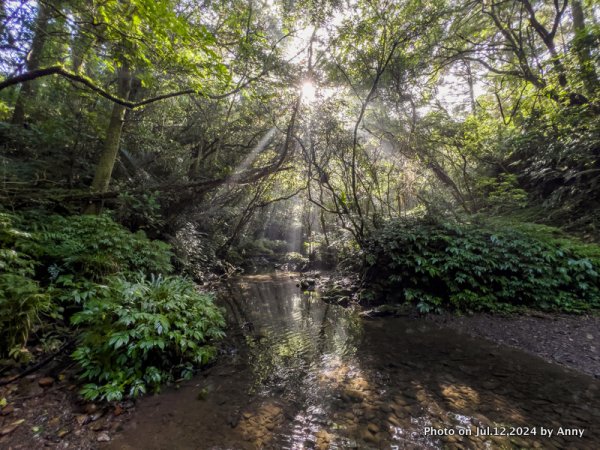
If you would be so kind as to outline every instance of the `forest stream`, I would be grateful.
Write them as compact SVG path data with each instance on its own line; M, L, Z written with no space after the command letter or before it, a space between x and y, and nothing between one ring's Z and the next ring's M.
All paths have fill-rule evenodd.
M292 273L243 276L229 282L220 297L230 322L228 349L224 349L217 364L176 388L168 388L161 395L141 399L134 416L104 449L213 449L408 448L489 448L600 449L600 381L509 347L473 338L422 319L392 318L365 320L355 310L325 303L314 293L302 293Z
M74 449L78 450L417 449L600 449L600 1L588 0L219 0L0 0L0 450Z

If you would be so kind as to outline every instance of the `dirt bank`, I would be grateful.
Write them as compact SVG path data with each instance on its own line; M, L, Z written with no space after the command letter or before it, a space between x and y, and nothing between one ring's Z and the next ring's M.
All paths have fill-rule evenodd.
M533 313L528 315L507 315L477 314L469 316L458 316L447 314L436 316L428 316L431 320L476 337L483 337L498 343L518 348L539 356L548 361L560 364L593 376L600 379L600 315L578 315Z

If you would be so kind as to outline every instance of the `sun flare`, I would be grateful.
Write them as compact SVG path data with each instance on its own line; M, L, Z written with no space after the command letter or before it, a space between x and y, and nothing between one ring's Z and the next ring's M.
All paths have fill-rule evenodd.
M302 83L301 88L301 96L303 101L308 104L312 103L316 98L316 87L312 81L307 80Z

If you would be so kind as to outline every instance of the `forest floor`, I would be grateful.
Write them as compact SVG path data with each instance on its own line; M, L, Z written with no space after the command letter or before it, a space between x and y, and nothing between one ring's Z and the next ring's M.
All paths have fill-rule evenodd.
M426 315L426 319L475 337L482 337L498 344L505 345L520 349L550 362L565 366L600 379L600 312L596 311L589 314L548 313L532 310L526 310L521 312L509 314L495 313L477 313L469 315L457 315L453 313L434 314ZM326 275L316 281L321 290L330 292L334 289L356 293L359 289L359 279L336 274ZM392 307L388 313L394 315L401 311L399 315L408 315L412 317L423 317L412 308L406 309ZM378 307L372 310L366 309L364 315L368 317L388 314L377 313ZM387 305L383 305L383 311L387 311Z
M516 314L506 315L481 313L468 316L457 316L452 314L434 315L428 316L430 320L476 337L482 337L500 344L515 347L538 356L548 361L568 367L593 376L600 379L600 315L571 315L565 314L532 312L528 314Z
M84 450L96 448L99 442L111 440L109 436L118 430L124 417L129 415L134 410L134 402L128 401L112 405L102 405L82 401L78 394L76 373L66 354L37 371L5 386L0 386L0 398L6 404L0 411L0 448L13 450L22 449L26 450L42 448L64 448Z
M49 448L66 448L89 449L96 448L100 443L109 441L122 429L124 422L135 415L136 405L129 401L113 405L98 405L81 401L77 394L76 375L67 355L63 355L44 368L13 383L0 387L0 400L5 399L4 405L0 404L0 448L12 449ZM574 315L531 312L524 315L476 314L468 316L458 316L450 314L430 315L425 320L477 337L482 337L498 344L515 347L554 363L571 368L600 379L600 315Z

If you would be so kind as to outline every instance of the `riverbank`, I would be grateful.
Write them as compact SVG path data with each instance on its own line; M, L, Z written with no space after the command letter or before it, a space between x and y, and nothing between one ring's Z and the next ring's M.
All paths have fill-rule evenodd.
M260 441L273 447L300 440L316 448L327 448L330 442L367 447L399 442L398 430L410 430L413 448L436 448L444 444L483 445L490 439L455 441L425 436L411 418L415 417L451 429L462 426L451 417L467 416L476 429L498 423L529 423L577 426L586 430L586 447L597 444L592 420L600 414L597 407L590 408L577 399L591 399L600 386L586 375L597 375L598 362L595 345L599 328L599 317L539 314L519 316L477 314L472 316L432 315L420 318L414 310L406 317L361 318L357 310L323 302L312 292L304 292L296 274L281 273L242 277L224 285L221 292L232 326L216 366L177 386L167 387L164 394L110 405L86 403L78 399L75 374L68 367L68 354L61 355L65 359L0 389L0 398L8 399L0 418L0 429L10 431L0 438L0 447L13 449L46 448L95 449L106 443L112 448L183 448L209 448L227 443L236 448L256 448ZM579 373L533 358L530 354L576 369ZM535 441L539 445L564 445L564 441ZM318 290L327 275L313 276ZM351 290L352 280L341 280L339 286ZM494 443L519 446L496 436ZM434 418L429 415L431 408L441 411Z
M567 367L600 379L600 315L576 315L529 312L531 313L506 315L481 313L468 316L459 316L448 314L428 316L429 320L475 337L482 337L498 344L505 345L520 349L540 357L547 361Z
M80 382L68 354L64 353L44 367L14 382L0 387L0 400L3 404L0 410L0 448L15 450L24 449L55 448L85 450L96 449L101 442L109 441L120 428L122 423L135 409L135 402L129 400L121 402L105 403L95 403L83 401L78 393Z
M371 449L396 447L413 449L540 448L598 448L600 407L595 399L600 383L586 375L551 364L522 351L468 335L424 317L383 317L370 320L355 307L343 308L336 300L325 304L311 289L318 289L326 275L314 276L304 283L294 275L281 273L242 277L236 280L223 292L229 318L235 321L241 342L211 370L176 389L168 389L161 397L145 398L138 403L136 413L108 445L109 449L216 448L257 449L302 448L309 449L352 448ZM489 435L493 427L515 427L516 435ZM579 431L579 435L565 436L558 434L562 427ZM542 433L542 428L557 433L551 437Z
M548 361L600 379L600 311L580 315L560 313L550 313L531 310L524 310L518 313L509 314L495 313L476 313L463 315L447 312L440 314L433 313L424 315L412 307L395 305L384 305L376 308L363 306L363 316L370 318L389 315L394 316L424 317L428 320L474 337L482 337L495 343L520 349ZM353 301L358 303L358 278L332 274L316 278L318 286L327 293L325 298L341 305L347 305Z

